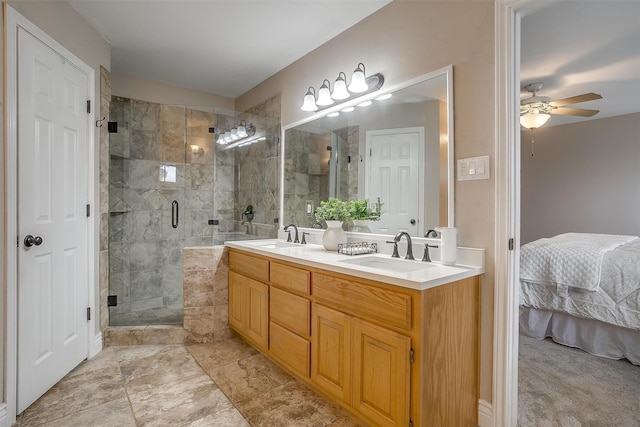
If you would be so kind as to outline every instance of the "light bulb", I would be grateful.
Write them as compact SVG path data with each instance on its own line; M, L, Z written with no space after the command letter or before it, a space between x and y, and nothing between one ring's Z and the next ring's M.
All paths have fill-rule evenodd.
M248 135L246 131L246 127L242 124L237 127L237 135L239 139L247 137Z
M316 104L322 106L326 106L331 105L335 102L331 97L329 85L330 83L326 78L322 84L319 90L318 94L318 98Z
M306 111L316 111L318 108L315 101L315 91L313 87L309 87L309 88L307 92L304 97L303 105L301 106L301 110Z
M336 100L340 100L348 98L352 95L347 90L346 80L346 76L344 72L340 72L337 78L334 83L334 88L331 97Z
M365 71L364 63L359 63L356 69L353 73L351 82L348 88L350 92L360 93L368 90L368 86L366 82Z

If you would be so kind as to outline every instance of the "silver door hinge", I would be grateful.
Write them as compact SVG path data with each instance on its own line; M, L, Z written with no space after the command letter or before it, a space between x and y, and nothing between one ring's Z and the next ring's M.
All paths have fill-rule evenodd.
M88 114L91 113L91 101L89 100L87 100L87 112Z
M510 250L514 250L514 239L512 238L510 238L508 242L508 249Z
M89 307L87 307L87 321L90 321L91 319L91 308Z
M409 358L410 364L413 364L415 360L414 350L412 348L410 349Z

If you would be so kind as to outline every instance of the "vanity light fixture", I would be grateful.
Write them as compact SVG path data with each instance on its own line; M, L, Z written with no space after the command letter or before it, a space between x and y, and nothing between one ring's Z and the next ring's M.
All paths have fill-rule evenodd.
M355 110L355 107L351 106L352 107L348 107L340 111L346 113L347 113L351 112Z
M346 76L344 72L340 72L337 78L334 83L334 88L332 94L331 92L331 97L335 100L341 100L349 98L351 95L347 89L346 80Z
M231 129L224 132L220 132L216 143L225 146L234 142L233 146L237 142L243 142L248 138L255 136L256 132L255 126L251 123L247 124L243 119L238 126L236 125Z
M353 73L351 82L347 89L351 92L358 93L366 92L369 88L369 87L366 81L365 72L365 67L363 63L359 63Z
M336 111L331 113L330 113L326 116L329 117L336 117L340 115L340 112Z
M379 73L373 75L368 77L365 74L365 67L363 63L358 63L357 67L352 76L351 82L347 87L346 80L346 76L344 72L340 72L334 83L333 92L330 89L330 80L324 79L316 97L316 93L314 87L309 87L304 97L303 104L300 110L313 112L325 109L337 103L343 103L363 95L379 90L384 85L384 77Z
M318 98L316 104L320 106L326 106L333 105L334 101L331 96L329 87L330 83L328 79L325 79L322 84L318 92Z
M309 87L309 88L306 94L305 93L303 104L301 108L304 111L316 111L318 108L316 104L315 97L315 90L313 87Z

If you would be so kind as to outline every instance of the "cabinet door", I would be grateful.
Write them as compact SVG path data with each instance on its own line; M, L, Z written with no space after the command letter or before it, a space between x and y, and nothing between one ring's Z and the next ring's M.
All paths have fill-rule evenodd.
M259 282L252 279L246 278L246 306L247 310L246 323L246 337L251 340L261 349L266 350L268 346L268 285Z
M245 281L247 281L245 277L234 272L229 272L229 283L228 287L229 299L229 324L233 329L242 334L246 328L246 307L244 293L246 286Z
M378 426L407 426L409 422L410 382L410 338L359 320L353 319L353 358L354 362L353 389L353 406L356 410L375 422Z
M312 381L320 388L337 400L351 404L351 317L345 314L314 303L312 307Z

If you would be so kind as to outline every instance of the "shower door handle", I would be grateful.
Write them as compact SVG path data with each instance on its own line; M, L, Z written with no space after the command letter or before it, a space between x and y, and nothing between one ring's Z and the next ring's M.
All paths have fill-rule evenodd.
M179 219L179 204L177 200L172 201L172 225L173 229L178 227Z

